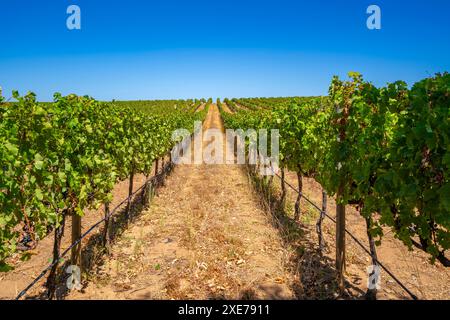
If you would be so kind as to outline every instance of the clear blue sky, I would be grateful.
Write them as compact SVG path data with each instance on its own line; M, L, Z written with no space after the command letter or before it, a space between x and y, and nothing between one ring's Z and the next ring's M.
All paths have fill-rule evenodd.
M7 98L13 89L37 92L39 100L51 100L54 92L87 94L99 99L146 99L169 98L314 95L326 94L332 75L345 76L348 71L360 71L368 79L379 85L401 79L411 83L439 71L450 71L450 1L446 0L327 0L310 1L262 0L231 0L223 1L207 0L146 0L109 1L103 0L28 0L14 1L0 0L0 83ZM380 5L382 12L382 30L376 31L366 29L366 8L371 4ZM66 27L66 9L71 3L81 7L82 30L69 31Z

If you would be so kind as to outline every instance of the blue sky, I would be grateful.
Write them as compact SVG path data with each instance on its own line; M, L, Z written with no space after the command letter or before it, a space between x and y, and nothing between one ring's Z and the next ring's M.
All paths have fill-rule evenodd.
M450 0L411 1L403 0L329 0L307 1L267 0L213 1L196 0L120 1L92 0L28 0L14 1L0 0L0 83L6 97L10 97L11 90L34 91L40 100L51 100L54 92L87 94L101 100L208 97L277 96L310 95L326 94L332 75L345 76L348 71L360 71L369 80L379 85L401 79L411 84L436 72L450 71ZM366 28L366 8L371 4L378 4L382 11L382 30L370 30ZM71 3L81 7L82 30L69 31L66 27L66 9Z

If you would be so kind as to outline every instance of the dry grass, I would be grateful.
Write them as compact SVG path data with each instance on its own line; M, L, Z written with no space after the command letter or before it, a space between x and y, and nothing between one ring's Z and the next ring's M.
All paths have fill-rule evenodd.
M84 293L74 293L70 298L95 299L111 298L126 299L263 299L274 298L289 299L295 297L291 289L292 275L286 271L284 264L287 254L277 230L271 225L266 214L259 204L248 183L245 173L238 166L216 165L183 165L177 167L157 196L148 211L126 231L122 238L112 249L110 257L104 263L104 275L100 274L87 287ZM213 104L204 125L209 128L223 128L216 108ZM120 268L113 270L119 262Z

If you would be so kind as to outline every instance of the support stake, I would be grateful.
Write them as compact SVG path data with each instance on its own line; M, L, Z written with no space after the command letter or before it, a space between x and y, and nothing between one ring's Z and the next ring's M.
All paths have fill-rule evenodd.
M343 187L341 186L337 194L336 202L336 264L337 276L338 284L342 294L344 290L344 282L345 260L345 224L345 205L341 203L343 191Z
M322 190L322 206L319 218L316 225L316 230L318 234L320 252L322 253L324 247L324 243L322 231L322 224L325 217L326 212L327 208L327 194L325 190Z

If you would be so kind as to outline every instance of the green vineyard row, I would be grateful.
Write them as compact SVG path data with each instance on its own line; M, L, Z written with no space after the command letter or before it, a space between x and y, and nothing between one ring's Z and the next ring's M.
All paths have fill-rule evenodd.
M29 241L37 241L59 226L64 218L70 215L83 215L85 209L96 208L101 204L111 202L113 186L119 181L138 173L149 175L154 161L167 153L177 142L172 140L173 130L180 128L193 128L193 121L204 119L207 107L203 112L193 112L204 100L143 101L106 103L97 101L89 97L82 97L71 95L64 97L59 94L55 94L53 103L39 103L32 92L22 97L15 91L12 97L17 101L5 103L0 95L0 166L2 170L0 177L0 264L4 264L5 259L17 250L19 242L24 241L23 236L27 235Z
M415 246L421 248L446 266L450 265L445 253L450 247L450 74L439 74L415 83L410 89L402 80L380 88L366 81L357 73L350 73L350 80L344 81L334 76L327 97L232 99L232 106L240 105L234 114L222 113L226 128L278 129L280 133L280 151L281 167L297 172L301 176L312 177L321 184L328 194L336 196L339 203L356 205L367 221L370 234L380 242L383 235L383 225L392 228L396 237L410 247Z

